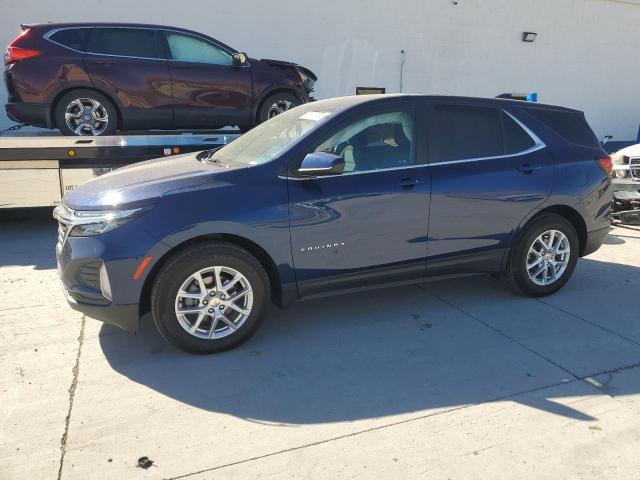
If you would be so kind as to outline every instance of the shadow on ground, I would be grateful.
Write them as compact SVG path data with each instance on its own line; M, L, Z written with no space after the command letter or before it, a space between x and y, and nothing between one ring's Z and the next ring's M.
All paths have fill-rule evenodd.
M149 318L145 319L143 331L134 336L107 325L102 327L99 339L103 352L113 369L132 380L192 406L256 421L299 424L345 421L407 413L428 409L449 408L503 398L516 394L576 380L562 365L538 355L534 348L523 347L527 340L515 340L487 322L454 307L439 295L444 292L460 300L461 304L477 302L499 305L501 310L525 312L524 322L542 351L563 351L563 342L572 343L573 355L594 356L589 341L572 338L588 330L591 342L610 337L604 343L614 357L621 349L618 368L640 358L639 346L590 325L558 311L577 326L550 332L547 323L540 323L539 329L530 325L537 322L536 313L551 306L512 293L488 278L478 277L336 297L297 304L286 311L272 310L257 336L236 350L212 356L193 356L176 351L160 337ZM591 276L594 270L613 278L637 278L640 268L582 259L580 270ZM587 415L542 396L527 401L530 406L580 420L594 420ZM587 298L600 288L574 279L558 294L559 302L577 294ZM608 310L612 319L625 305L610 302ZM609 363L600 369L594 364L594 374L607 370ZM515 402L532 396L510 397ZM572 283L588 291L577 292Z
M0 266L17 265L32 265L37 269L49 269L56 268L55 251L55 245L57 241L57 225L52 216L53 208L48 207L44 208L0 210Z

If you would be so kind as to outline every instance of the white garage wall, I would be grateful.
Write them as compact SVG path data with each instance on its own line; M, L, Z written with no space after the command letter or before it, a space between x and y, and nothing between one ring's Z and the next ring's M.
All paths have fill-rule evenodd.
M640 64L637 60L640 44L640 0L398 0L394 2L379 0L236 0L232 2L189 0L174 2L150 0L63 0L56 1L0 0L0 45L7 45L18 32L20 23L55 21L126 21L180 26L208 34L254 57L293 60L318 73L317 98L355 93L355 86L383 86L390 92L400 91L401 49L406 51L403 92L491 96L504 92L539 92L541 102L560 104L584 110L598 135L613 134L619 140L635 138L640 120ZM523 31L538 32L535 44L522 43L520 36ZM0 129L11 125L6 117L0 115ZM7 95L3 84L0 95L4 104Z

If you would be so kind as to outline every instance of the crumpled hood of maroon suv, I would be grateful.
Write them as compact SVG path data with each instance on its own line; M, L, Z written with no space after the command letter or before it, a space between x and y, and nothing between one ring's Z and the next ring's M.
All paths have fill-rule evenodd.
M306 75L311 78L315 81L317 81L317 76L309 69L298 64L291 62L277 60L269 59L261 59L260 61L268 64L276 66L296 68L302 71Z
M231 167L198 160L196 152L175 156L165 157L132 164L96 178L67 193L62 202L68 207L75 210L103 210L132 208L152 203L167 192L205 184L228 181L245 171L247 167Z

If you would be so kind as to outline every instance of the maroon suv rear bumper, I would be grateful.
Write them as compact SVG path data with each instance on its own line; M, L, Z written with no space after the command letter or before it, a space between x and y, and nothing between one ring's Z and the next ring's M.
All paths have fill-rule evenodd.
M12 120L19 123L25 123L33 126L47 128L51 128L51 125L49 115L49 104L29 103L9 103L5 105L7 116Z

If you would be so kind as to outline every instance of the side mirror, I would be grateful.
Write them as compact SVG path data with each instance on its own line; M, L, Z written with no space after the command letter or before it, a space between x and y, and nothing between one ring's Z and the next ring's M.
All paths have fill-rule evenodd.
M233 65L238 66L244 65L247 61L247 57L246 53L243 52L233 53Z
M307 154L297 172L302 176L307 177L313 177L327 175L334 175L343 173L345 164L344 159L341 157L330 153L318 152Z

